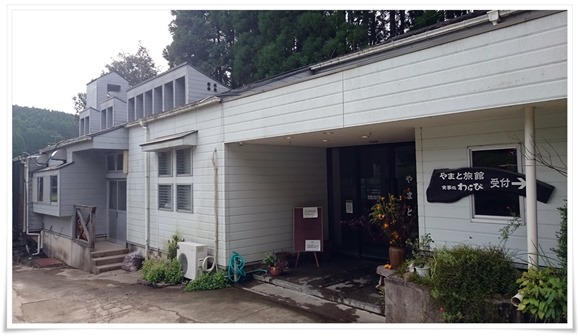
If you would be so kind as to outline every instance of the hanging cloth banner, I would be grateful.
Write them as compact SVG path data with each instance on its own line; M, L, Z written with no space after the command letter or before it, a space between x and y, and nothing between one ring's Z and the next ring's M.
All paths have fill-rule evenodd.
M505 170L493 168L477 167L468 167L456 169L434 169L431 178L430 183L427 189L427 201L432 202L451 203L469 195L481 192L488 192L511 193L526 197L526 184L525 175ZM537 192L537 198L539 202L547 203L555 186L536 180Z

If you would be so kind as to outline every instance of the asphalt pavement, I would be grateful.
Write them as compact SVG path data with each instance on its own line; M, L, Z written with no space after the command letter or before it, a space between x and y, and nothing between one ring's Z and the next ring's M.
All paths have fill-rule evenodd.
M149 324L157 326L168 326L178 324L201 324L222 326L230 324L249 324L259 326L271 326L280 324L324 327L330 324L355 322L379 323L375 315L350 307L272 285L262 283L251 291L241 286L211 291L185 292L181 286L155 288L142 284L139 272L129 272L122 270L107 272L97 275L65 266L37 268L15 264L12 268L11 312L7 325L8 329L26 329L66 324L73 327L92 327L102 324L112 324L125 327L137 324ZM275 298L285 297L282 301Z

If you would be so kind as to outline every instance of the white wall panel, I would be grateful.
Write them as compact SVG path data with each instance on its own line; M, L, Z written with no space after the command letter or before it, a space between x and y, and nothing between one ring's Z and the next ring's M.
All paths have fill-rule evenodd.
M523 110L509 114L502 118L496 115L488 120L482 119L451 122L446 118L445 126L425 126L417 128L416 138L419 198L420 230L422 234L430 232L438 245L451 245L466 243L483 246L499 243L500 229L506 225L509 221L490 223L472 218L471 197L464 198L454 203L426 203L425 193L429 183L433 169L469 167L468 147L478 146L513 145L524 139L524 114ZM566 177L538 163L537 170L537 179L555 186L552 196L547 204L538 202L538 232L541 248L551 256L550 248L554 248L556 241L555 233L559 230L560 218L557 208L562 206L567 196L567 181ZM546 157L555 158L565 166L567 161L566 150L567 133L566 108L551 109L547 108L536 111L536 137L539 147ZM526 253L526 227L518 229L506 246L520 254ZM525 217L524 207L520 216ZM453 159L453 151L459 155ZM520 172L525 173L523 165Z

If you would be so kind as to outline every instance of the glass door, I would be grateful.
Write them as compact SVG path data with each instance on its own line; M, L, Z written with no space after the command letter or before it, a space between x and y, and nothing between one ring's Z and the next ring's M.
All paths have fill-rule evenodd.
M109 183L108 220L108 239L115 242L125 243L126 239L126 180L110 180Z

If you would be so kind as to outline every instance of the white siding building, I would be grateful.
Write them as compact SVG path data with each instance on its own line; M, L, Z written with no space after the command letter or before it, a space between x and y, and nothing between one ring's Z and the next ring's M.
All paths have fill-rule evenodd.
M90 173L102 181L126 181L126 210L126 228L115 234L115 241L146 253L165 252L168 240L177 232L189 241L207 245L220 267L227 267L231 254L236 251L248 262L259 262L267 251L293 251L293 207L323 207L324 246L335 253L379 259L386 255L387 245L353 234L343 223L365 213L378 196L401 192L404 186L410 185L416 196L419 221L416 234L431 233L437 246L461 244L484 245L499 243L499 230L512 220L511 212L524 219L525 226L519 228L506 245L525 262L528 245L525 196L511 197L510 212L496 213L503 203L493 204L470 194L453 203L428 202L426 194L434 169L455 169L478 166L487 156L512 155L511 170L524 174L526 125L535 122L535 150L559 164L567 163L567 28L568 13L564 11L500 11L500 22L491 22L486 15L414 34L358 52L307 67L234 90L228 90L185 64L127 90L126 99L118 96L95 107L96 111L125 108L116 102L126 101L126 124L114 115L106 128L121 124L115 131L92 138L93 147L117 134L124 136L120 146L109 142L104 152L94 152L96 162L111 154L127 159L119 171L100 170ZM568 197L566 176L538 163L536 179L555 187L547 203L537 202L538 241L544 252L555 246L559 224L559 209ZM93 114L90 109L81 119L80 136L93 131ZM92 204L111 204L111 184L100 192L101 198ZM105 216L108 238L112 235L110 218ZM60 168L62 174L74 166ZM45 233L56 228L44 226ZM92 118L83 125L83 117Z

